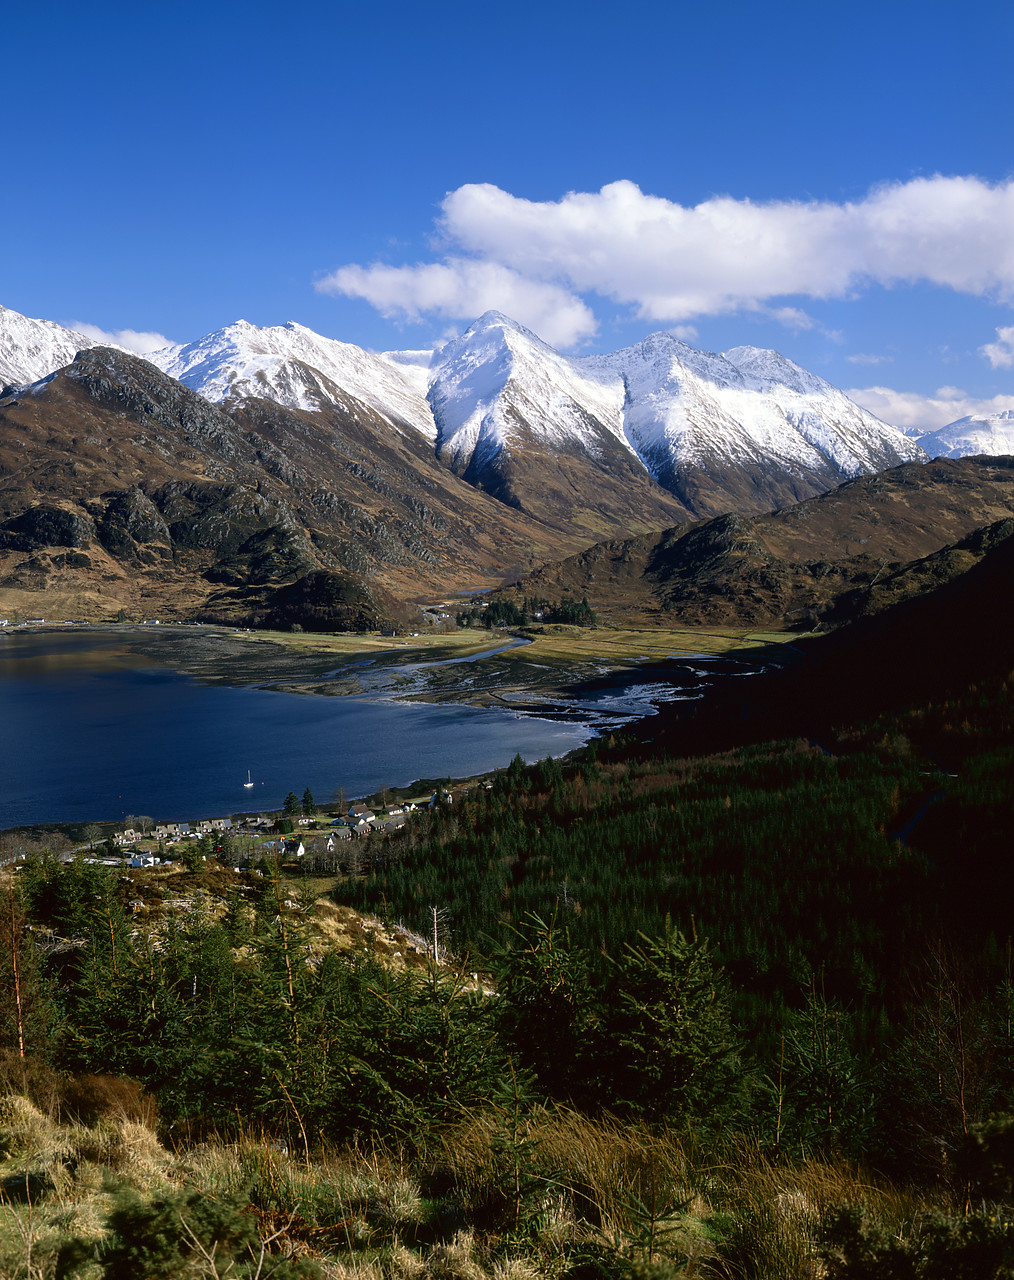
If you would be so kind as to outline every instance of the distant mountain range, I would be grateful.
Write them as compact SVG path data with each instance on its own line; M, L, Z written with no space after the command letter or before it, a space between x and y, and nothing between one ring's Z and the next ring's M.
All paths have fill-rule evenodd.
M741 518L788 506L849 481L927 458L919 444L850 401L841 391L777 353L744 346L721 355L699 351L664 332L612 354L568 358L499 312L487 312L462 335L436 351L372 353L293 324L263 329L241 321L195 342L140 356L94 344L84 335L0 309L0 588L64 590L88 613L117 591L139 612L143 592L172 608L261 621L276 617L272 594L313 574L338 575L345 584L315 582L324 597L367 591L373 618L392 614L393 601L496 585L585 548L729 513ZM951 451L1009 437L1014 425L1007 419L958 422L931 437ZM300 598L308 620L327 626L327 608Z
M251 398L267 399L287 408L315 412L355 398L395 427L425 437L449 469L510 505L544 519L550 506L569 522L583 505L599 505L604 475L625 484L645 475L696 516L728 510L762 510L822 491L844 480L924 456L917 444L854 404L834 387L773 351L742 347L722 355L702 352L664 332L608 356L565 357L504 315L488 311L461 336L436 351L374 354L294 324L263 329L241 321L189 344L150 353L148 360L213 403L232 408ZM0 375L9 383L31 383L69 362L75 351L93 343L57 326L0 310ZM549 462L566 473L559 484L546 476Z
M922 435L917 440L931 457L946 457L955 458L980 455L1014 455L1014 410L1005 410L992 415L973 415L964 417L933 432Z

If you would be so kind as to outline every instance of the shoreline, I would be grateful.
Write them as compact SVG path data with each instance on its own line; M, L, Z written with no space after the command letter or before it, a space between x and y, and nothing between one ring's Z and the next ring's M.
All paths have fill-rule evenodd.
M44 624L17 632L54 638L108 637L116 652L145 657L204 683L371 701L426 702L503 710L520 717L585 723L589 729L587 742L558 755L565 760L601 733L626 731L658 714L657 709L637 706L637 689L671 684L678 671L686 688L690 664L702 664L710 675L717 663L732 675L735 667L768 666L793 635L722 629L650 633L601 629L555 628L550 632L478 632L412 637L333 635L287 637L286 633L238 632L212 626L93 624ZM123 818L24 823L4 827L0 833L34 839L76 831L89 824L116 829ZM390 792L415 795L434 779L417 778L403 785L387 785ZM629 693L629 708L603 706L613 693ZM455 777L458 784L489 777L493 769ZM274 812L270 809L233 810L232 814ZM535 648L543 649L538 664L530 659ZM364 690L364 672L374 685Z

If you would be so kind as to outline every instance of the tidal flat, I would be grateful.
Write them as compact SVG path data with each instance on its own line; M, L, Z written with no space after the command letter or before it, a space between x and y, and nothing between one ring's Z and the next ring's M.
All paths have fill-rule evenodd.
M130 649L208 683L250 685L312 695L385 698L487 707L555 702L594 682L660 677L690 659L726 658L752 665L786 661L799 634L726 628L664 630L572 627L560 625L517 632L464 629L453 632L398 636L237 631L211 627L117 628Z

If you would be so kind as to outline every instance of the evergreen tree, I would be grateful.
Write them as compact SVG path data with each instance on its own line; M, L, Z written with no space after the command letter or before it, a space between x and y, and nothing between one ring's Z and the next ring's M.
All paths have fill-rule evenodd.
M49 984L44 974L39 951L28 928L28 916L20 886L9 876L0 891L0 1047L13 1049L21 1058L47 1050L57 1016Z
M569 935L552 920L548 923L533 914L528 916L499 957L497 980L499 1031L505 1047L523 1074L534 1073L542 1093L562 1101L577 1101L586 1094L586 1061L591 1047L594 1009L587 953L571 946Z
M730 1110L740 1069L738 1044L730 1023L728 996L705 943L689 942L668 923L662 939L642 938L636 946L628 946L616 965L612 981L607 984L598 1031L598 1050L604 1106L626 1109L649 1120L704 1118L713 1121Z

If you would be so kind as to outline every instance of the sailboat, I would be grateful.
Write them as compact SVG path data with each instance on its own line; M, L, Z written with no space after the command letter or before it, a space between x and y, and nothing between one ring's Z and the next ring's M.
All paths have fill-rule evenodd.
M243 784L244 788L252 788L254 784L253 784L250 771L248 768L248 776L247 781Z

